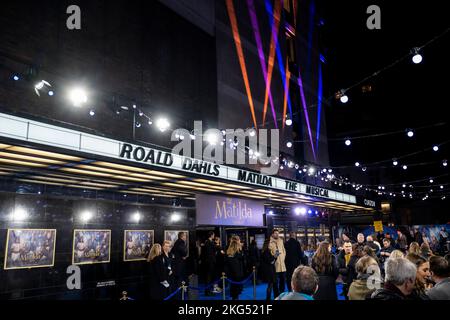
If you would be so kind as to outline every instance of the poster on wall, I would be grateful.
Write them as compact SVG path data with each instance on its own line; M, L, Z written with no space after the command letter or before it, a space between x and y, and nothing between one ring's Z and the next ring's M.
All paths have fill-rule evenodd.
M165 230L164 233L164 240L167 240L171 242L171 249L178 238L178 233L180 232L184 232L186 235L186 242L188 253L188 257L189 255L189 232L186 230Z
M55 251L56 229L8 229L6 247L6 251L4 265L4 270L15 269L47 267L52 267L54 264Z
M154 242L154 230L124 230L124 252L123 261L134 261L145 260Z
M111 231L112 230L74 229L72 263L75 264L83 264L106 263L110 262Z

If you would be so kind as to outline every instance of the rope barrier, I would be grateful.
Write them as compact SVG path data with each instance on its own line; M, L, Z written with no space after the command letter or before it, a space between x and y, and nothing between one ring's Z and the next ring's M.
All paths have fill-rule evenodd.
M164 301L166 301L170 299L178 293L182 288L183 287L179 287L178 289L164 299Z
M253 276L253 271L247 278L241 281L234 281L228 278L226 278L226 281L231 282L229 283L234 284L239 285L244 284L250 280Z

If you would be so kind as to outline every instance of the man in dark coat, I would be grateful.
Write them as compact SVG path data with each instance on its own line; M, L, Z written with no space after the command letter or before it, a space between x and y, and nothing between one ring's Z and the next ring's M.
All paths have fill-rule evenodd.
M288 292L292 290L291 285L291 281L293 272L300 264L309 265L306 256L305 256L300 244L296 239L295 232L290 232L290 236L289 240L285 244L286 256L285 260L286 270L286 279L288 288Z
M203 248L204 252L203 258L204 260L202 263L205 269L204 269L206 276L206 285L210 285L212 281L214 281L213 277L214 277L215 268L216 262L216 248L214 240L215 235L213 231L208 231L208 239L206 240ZM210 289L205 289L205 295L209 296L213 295Z
M397 258L395 259L387 259L386 264L386 270L385 283L383 288L379 289L372 293L371 299L376 300L406 300L408 296L410 296L414 289L417 269L413 263L404 258Z
M171 251L172 263L172 269L174 277L174 282L175 288L179 288L184 280L187 286L186 263L186 258L188 253L186 241L187 237L185 232L178 232L178 238L175 242Z

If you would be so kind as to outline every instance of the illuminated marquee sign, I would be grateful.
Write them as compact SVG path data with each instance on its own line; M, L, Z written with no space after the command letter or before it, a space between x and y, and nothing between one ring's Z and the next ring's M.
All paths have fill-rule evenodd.
M269 176L246 170L218 164L182 156L168 152L89 134L23 118L0 113L0 136L41 144L84 153L90 156L96 155L145 164L154 167L166 168L183 173L190 173L222 179L227 181L259 186L291 193L330 199L347 203L356 204L356 196L323 188L312 186L273 176Z

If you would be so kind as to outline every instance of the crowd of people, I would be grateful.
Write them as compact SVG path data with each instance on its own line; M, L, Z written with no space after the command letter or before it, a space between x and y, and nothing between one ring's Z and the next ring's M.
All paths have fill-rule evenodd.
M266 300L338 300L337 284L342 283L342 295L349 300L390 300L394 299L417 300L450 300L450 254L439 248L431 248L428 242L409 241L400 230L395 241L390 235L370 235L366 237L360 233L354 241L344 234L332 244L326 240L319 243L316 250L310 258L306 255L294 232L290 233L288 241L284 241L275 228L259 250L254 239L245 250L241 239L236 235L229 237L227 247L222 247L220 238L210 231L206 240L198 249L196 258L201 266L205 284L216 283L205 289L205 295L213 295L222 291L222 281L216 281L224 273L230 281L230 295L233 300L238 300L244 286L239 283L255 270L259 279L266 283ZM170 241L165 241L162 246L158 244L153 245L148 256L151 273L151 298L161 300L168 296L184 282L188 283L186 268L187 247L185 234L181 231L172 249Z

